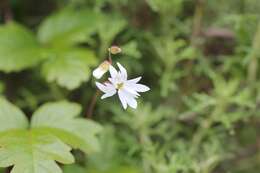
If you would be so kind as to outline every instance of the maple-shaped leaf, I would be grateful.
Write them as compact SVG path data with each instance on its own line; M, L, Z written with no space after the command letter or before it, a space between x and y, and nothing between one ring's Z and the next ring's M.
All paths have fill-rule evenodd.
M70 145L74 148L80 149L87 153L99 150L99 144L98 139L96 135L100 132L101 126L93 121L77 117L81 113L81 108L78 104L74 103L70 103L66 101L62 101L58 102L50 103L45 104L38 109L34 114L32 118L32 128L37 128L42 130L47 131L56 136L66 143Z
M1 122L0 131L0 167L6 167L13 166L11 173L62 173L62 171L55 161L64 164L69 164L74 162L74 158L70 151L71 151L72 147L81 149L87 153L98 149L98 139L96 135L102 128L95 122L81 118L75 117L80 114L81 108L79 104L64 101L45 104L34 113L30 129L28 129L29 125L28 121L25 115L21 110L11 103L3 98L0 98L0 124Z
M3 98L0 97L0 132L6 131L12 129L24 129L28 127L29 125L28 121L26 117L22 111L18 108Z
M38 64L44 57L44 49L42 49L33 33L21 25L20 25L16 23L12 22L5 25L0 25L0 70L6 72L15 72L23 70L31 67Z
M65 144L55 136L42 132L31 130L14 130L4 133L0 133L0 167L6 167L14 165L14 166L11 172L12 173L61 173L62 171L59 167L55 161L65 164L69 164L74 162L74 157L70 152L71 148Z
M87 49L79 48L61 48L63 49L58 48L54 48L51 50L49 50L49 54L50 58L49 58L43 63L42 68L42 72L44 76L48 82L55 82L59 85L71 90L76 88L80 86L81 83L87 81L89 78L91 74L91 66L95 65L96 63L96 58L93 52Z

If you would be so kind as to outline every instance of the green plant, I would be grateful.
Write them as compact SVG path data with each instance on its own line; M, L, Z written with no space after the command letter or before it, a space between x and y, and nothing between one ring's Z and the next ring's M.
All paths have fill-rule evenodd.
M221 172L244 173L259 173L259 106L260 102L259 77L259 0L220 0L216 1L196 0L58 0L33 1L2 0L0 4L0 94L2 98L0 102L0 166L9 168L0 169L0 172L10 172L10 166L14 165L13 172L24 173L25 169L37 173L41 172L90 173L216 173ZM123 109L118 98L111 97L101 102L99 92L95 90L95 80L91 78L92 70L105 60L109 63L120 62L127 70L129 79L135 78L137 73L144 78L140 81L150 87L151 91L143 94L137 101L138 106L137 110ZM110 57L107 49L112 47L121 47L121 53ZM108 78L102 77L99 83L103 83ZM78 116L82 107L82 118ZM123 86L114 85L117 89Z
M1 131L0 138L0 167L6 167L14 165L11 173L24 172L32 173L41 172L61 172L61 170L55 161L65 164L70 164L74 162L74 158L71 153L71 147L82 150L87 153L98 150L98 143L96 135L100 132L101 128L98 124L91 121L78 118L77 117L81 110L80 106L76 104L63 101L54 103L48 103L39 108L33 115L30 124L21 110L4 99L2 97L0 101L1 105L0 118L2 123L0 131Z

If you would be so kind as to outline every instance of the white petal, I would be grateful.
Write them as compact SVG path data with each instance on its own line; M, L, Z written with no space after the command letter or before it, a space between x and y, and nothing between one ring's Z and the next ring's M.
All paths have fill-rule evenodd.
M124 107L124 104L128 105L127 104L131 107L135 109L137 108L137 102L135 98L135 95L134 95L130 93L125 90L119 90L118 92L120 100L123 100L121 101L122 103L124 108L126 109L126 107Z
M127 102L129 106L135 109L137 108L137 102L135 98L131 96L128 96L127 98Z
M127 72L125 68L119 63L117 61L117 64L121 73L122 76L124 80L127 80Z
M135 78L127 81L127 82L136 84L136 83L140 81L142 77L141 76L136 78Z
M135 84L133 87L135 88L132 88L138 92L145 92L150 90L151 89L147 86L142 84Z
M116 69L111 65L109 67L109 71L112 78L115 78L116 77L118 73Z
M112 90L108 92L101 96L101 99L105 99L105 98L113 96L115 93L116 95L116 90Z
M96 85L102 92L107 93L115 92L116 90L114 86L112 84L108 83L102 84L98 82L96 82Z
M108 78L109 81L115 86L116 86L117 82L115 78Z
M104 85L98 82L96 82L96 85L98 88L99 89L103 92L106 93L107 91L107 87Z
M137 92L135 92L137 91L133 89L135 88L130 87L133 85L128 85L126 82L124 85L124 90L125 90L130 93L136 98L141 95Z
M127 104L126 97L124 93L124 91L120 90L118 91L118 95L124 109L128 108L127 107Z
M93 76L97 79L100 79L106 72L106 71L102 69L100 67L96 68L93 72Z

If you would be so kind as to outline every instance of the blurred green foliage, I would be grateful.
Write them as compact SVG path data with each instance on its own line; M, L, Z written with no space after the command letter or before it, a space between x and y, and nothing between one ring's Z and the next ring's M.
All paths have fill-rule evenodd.
M44 172L62 172L61 170L55 161L65 164L70 164L74 162L74 157L70 152L72 147L76 149L80 149L86 153L90 153L99 149L99 146L96 134L101 131L101 127L97 124L89 120L76 118L82 109L78 104L66 102L65 101L52 103L47 103L39 108L33 115L31 123L29 123L24 113L18 108L9 102L2 98L0 100L0 118L1 122L0 135L0 167L6 167L13 166L12 173L25 172L31 173Z
M34 164L46 164L46 156L51 162L52 171L60 172L53 160L66 164L73 162L68 146L74 147L75 164L62 166L63 173L213 173L225 172L240 173L258 173L260 169L260 108L260 72L259 68L260 58L260 5L258 0L87 0L10 0L8 4L0 2L1 7L0 46L0 93L4 98L0 106L0 130L28 127L23 122L25 116L18 107L32 120L32 127L41 125L49 128L32 132L35 146L42 145L44 151L34 163L29 159L30 155L22 149L32 150L33 146L28 144L28 130L12 131L0 136L0 147L7 147L7 151L0 148L0 158L11 155L16 151L21 154L7 161L0 159L0 166L4 167L16 164L19 173L23 173L21 170ZM112 98L98 101L92 118L103 127L98 139L94 136L101 130L96 123L86 125L85 120L74 118L80 114L81 106L85 115L95 91L94 81L91 77L91 71L108 56L106 51L112 44L122 47L122 54L113 56L113 62L119 61L126 66L131 77L143 76L143 82L151 88L139 103L137 110L123 110L119 102ZM11 100L16 106L9 103L6 99ZM43 138L47 141L47 145L43 145ZM12 15L12 21L5 16ZM60 100L78 102L76 104ZM39 153L38 148L34 148L36 153ZM86 155L77 149L84 151Z

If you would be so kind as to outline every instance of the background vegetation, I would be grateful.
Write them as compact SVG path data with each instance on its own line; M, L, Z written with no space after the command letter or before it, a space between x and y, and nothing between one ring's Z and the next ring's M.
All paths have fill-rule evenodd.
M13 173L58 173L59 169L53 160L58 161L64 173L258 173L260 169L260 66L260 31L259 18L260 4L258 0L43 0L1 0L0 53L0 92L2 97L0 101L0 167L6 167L16 164ZM131 77L143 76L142 82L150 87L151 91L144 93L137 110L128 109L124 111L116 97L103 100L98 99L92 117L88 112L90 103L96 91L91 71L107 57L107 50L112 44L122 47L123 53L112 57L114 61L118 61L127 67ZM3 168L3 172L9 172L10 168ZM74 160L69 146L73 147ZM30 126L24 115L32 122ZM74 118L80 114L81 118ZM42 168L49 168L49 172ZM62 164L74 163L69 165Z

